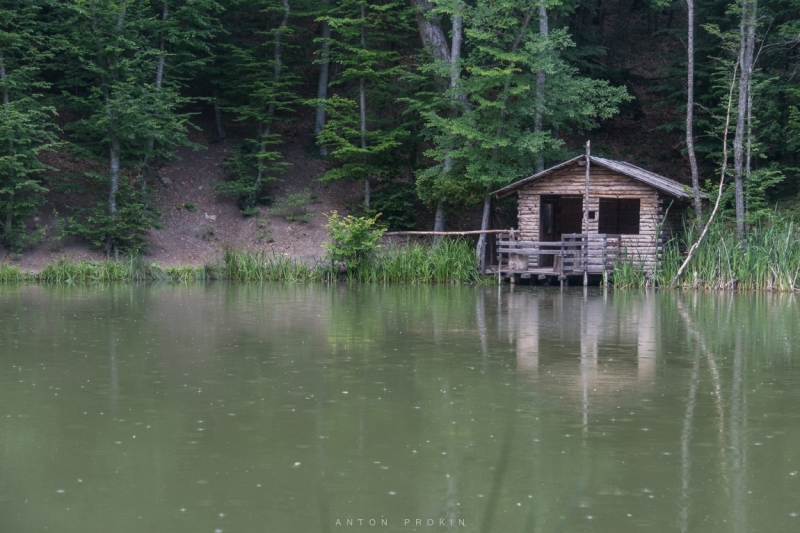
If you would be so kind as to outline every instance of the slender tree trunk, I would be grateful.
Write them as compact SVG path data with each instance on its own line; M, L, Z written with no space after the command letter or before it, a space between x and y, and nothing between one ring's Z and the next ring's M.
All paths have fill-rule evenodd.
M627 23L628 17L630 10L630 4L624 0L619 0L618 11L613 35L609 47L606 66L611 66L615 58L619 39Z
M488 229L491 211L492 191L494 187L493 180L487 184L480 230L484 231ZM498 137L502 137L504 133L504 123L506 116L506 109L508 98L508 93L512 77L508 76L505 83L502 99L502 103L500 111L500 125L497 132ZM537 8L533 6L527 14L512 45L511 52L513 54L517 52L520 43L531 20ZM476 255L482 272L485 272L485 257L486 233L481 233L478 238L476 250ZM539 8L540 18L540 32L544 26L544 34L547 35L547 13L542 1L542 4ZM539 131L541 131L541 115L537 113L537 117L539 125ZM538 80L537 76L537 98L540 98ZM492 152L497 153L498 146L496 144ZM542 13L544 13L544 23L542 23ZM544 73L543 75L542 84L544 84ZM541 95L543 99L543 92Z
M462 12L463 6L459 3L453 16L452 21L452 36L451 47L447 55L450 65L450 75L449 86L451 90L462 103L466 103L466 98L464 94L457 90L460 77L461 68L459 64L463 39L463 19ZM442 197L437 203L434 224L434 231L445 231L446 215L446 210L445 201ZM446 175L452 172L453 164L453 159L449 149L445 157L443 170ZM438 244L442 238L441 234L434 237L434 244Z
M417 17L417 24L424 47L435 58L441 61L451 62L450 51L445 35L435 18L433 11L433 5L427 0L413 0Z
M435 59L452 64L449 87L455 90L455 96L465 106L469 105L463 91L457 91L458 80L460 76L460 68L458 64L463 32L463 20L460 10L460 4L453 18L453 30L452 49L448 44L444 33L435 17L433 10L433 4L428 0L412 0L417 14L417 24L424 47ZM444 231L446 214L444 199L438 199L434 225L434 231ZM444 160L443 171L446 175L452 170L453 162L449 150ZM435 236L434 243L438 243L442 236Z
M534 119L534 133L541 133L542 129L542 113L544 106L544 94L546 78L546 72L542 69L537 72L536 87L536 105L537 107ZM548 15L544 0L541 0L539 8L539 22L540 34L546 39L549 33L548 26ZM536 173L544 171L544 158L542 153L537 155L536 169ZM515 49L518 44L515 40Z
M750 86L748 89L747 114L746 120L747 124L747 128L745 166L745 181L748 185L750 183L752 156L752 105L753 101L752 84L752 72L749 80Z
M212 91L214 115L215 119L215 124L219 140L225 139L227 135L222 116L222 112L220 104L219 91L215 87ZM211 63L213 68L216 68L216 56L213 56ZM212 56L215 51L212 50Z
M111 96L108 84L104 82L103 91L106 109L109 119L108 133L109 137L109 164L110 178L109 201L109 213L112 223L116 221L117 213L117 204L116 195L119 189L120 167L120 153L121 149L120 140L116 130L116 110L112 107ZM120 8L114 35L119 38L123 30L127 7L127 0L120 0L119 4ZM109 66L105 60L101 61L111 68L111 83L117 83L119 76L118 66L119 52L115 52L113 62ZM106 240L106 256L110 259L112 252L118 259L118 248L111 233ZM100 52L100 58L104 57Z
M116 195L119 189L120 163L120 139L114 135L110 141L109 152L110 174L109 207L109 211L112 221L116 219L117 209L117 202ZM112 251L117 257L117 246L110 235L106 242L106 257L110 258Z
M150 160L154 146L155 138L150 136L141 169L141 196L143 204L147 209L147 182ZM154 88L157 93L162 89L165 60L165 37L162 32L159 45L159 55L157 63L156 75ZM164 1L162 11L162 23L166 22L169 14L169 2ZM145 214L143 209L142 218Z
M608 0L600 0L600 4L598 16L598 30L601 44L604 34L605 24L605 20L607 12L607 8Z
M366 135L366 105L365 82L365 77L361 76L359 80L359 101L360 123L360 135L361 149L364 150L364 156L366 159L366 150L367 146ZM365 6L362 2L360 9L361 21L360 38L362 50L366 50L365 28L366 12ZM369 172L364 179L365 209L370 210L371 196ZM368 164L364 167L368 169Z
M694 204L698 228L702 223L702 204L699 183L699 173L694 146L693 129L694 83L694 0L687 0L688 28L688 37L687 46L688 50L687 71L687 104L686 127L686 139L691 171L692 186L694 198Z
M326 103L329 80L329 73L330 69L329 54L330 27L327 21L322 21L321 26L321 32L322 38L320 56L320 69L317 96L318 101L317 105L315 125L315 136L318 136L324 128L326 120ZM326 145L320 144L319 147L321 156L325 156L328 154Z
M213 100L215 121L218 137L221 140L227 138L227 133L223 123L221 105L220 107L218 91L217 89L213 89L213 94L212 92Z
M739 59L740 67L737 118L734 142L734 163L735 197L737 232L740 239L744 239L745 229L745 210L744 199L743 166L744 138L745 134L748 97L748 91L750 87L750 78L752 70L755 28L755 17L757 9L757 0L745 0L742 9L742 16L740 30L740 40Z
M257 164L257 177L255 182L253 191L248 199L247 206L251 208L255 206L263 178L264 174L263 159L263 155L266 151L267 143L271 134L271 121L275 111L275 103L270 103L267 110L268 120L258 125L258 131L260 139L259 150L259 154ZM282 64L281 49L281 41L282 33L287 25L290 14L290 6L287 0L282 0L282 4L284 8L284 14L281 22L275 33L274 42L274 52L273 81L277 84L280 80Z
M13 223L13 211L14 201L13 182L14 172L12 167L9 172L9 189L8 197L6 201L6 209L4 225L4 236L7 241L10 235ZM7 110L10 106L10 99L8 86L6 84L7 80L3 54L3 49L0 49L0 80L3 84L3 105ZM8 142L9 156L13 156L14 144L13 139L9 138Z
M481 223L481 230L488 230L491 212L492 191L494 183L491 180L487 186L486 196L485 194ZM486 234L484 233L479 234L476 253L482 274L485 271L486 267L486 260L485 256L486 250Z

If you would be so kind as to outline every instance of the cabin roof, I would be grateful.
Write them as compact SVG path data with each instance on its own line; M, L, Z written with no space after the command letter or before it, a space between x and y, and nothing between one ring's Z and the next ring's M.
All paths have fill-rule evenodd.
M597 165L619 173L646 184L678 199L691 199L691 192L680 183L672 179L659 175L626 162L590 156L591 165ZM544 178L555 172L584 160L586 156L580 155L529 177L511 184L494 192L493 194L502 197L509 195L515 190L526 185L531 182Z

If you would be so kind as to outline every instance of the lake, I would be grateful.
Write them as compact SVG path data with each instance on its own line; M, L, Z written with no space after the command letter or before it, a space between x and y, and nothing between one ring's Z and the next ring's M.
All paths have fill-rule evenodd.
M205 285L116 285L101 287L0 286L0 532L215 532L460 531L465 532L800 531L800 300L794 295L618 291L576 288L437 286L376 286L216 283Z

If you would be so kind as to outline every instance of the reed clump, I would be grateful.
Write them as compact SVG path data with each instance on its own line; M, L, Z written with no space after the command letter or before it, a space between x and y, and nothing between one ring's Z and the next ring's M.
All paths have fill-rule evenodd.
M24 273L15 265L10 265L7 263L2 263L0 266L0 284L5 283L15 283L29 281L30 276L32 275Z
M320 281L324 278L321 269L307 264L297 259L264 251L256 251L225 249L222 267L217 273L221 278L238 281L289 281L293 282L308 281Z
M72 262L62 258L45 266L39 273L34 275L34 281L45 283L85 283L108 282L122 282L134 280L134 270L131 262L99 261L90 261Z
M705 240L699 247L686 270L674 285L679 288L710 290L800 291L800 234L793 220L774 214L749 230L745 238L741 241L737 236L735 227L721 222L710 228ZM651 278L658 286L669 287L685 256L683 251L689 248L696 238L696 230L688 227L683 235L665 244L658 270L649 277L631 261L622 261L615 266L613 278L615 287L645 287Z
M370 260L360 265L357 270L347 272L348 280L357 282L422 284L423 283L450 283L465 284L476 283L481 280L473 243L464 239L443 239L435 246L427 246L417 243L384 247L377 250Z

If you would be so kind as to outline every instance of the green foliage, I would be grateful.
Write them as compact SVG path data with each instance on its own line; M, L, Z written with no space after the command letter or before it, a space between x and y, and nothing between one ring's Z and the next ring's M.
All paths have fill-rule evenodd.
M392 181L383 185L372 194L371 210L368 214L373 216L379 214L378 225L392 231L412 230L416 228L418 207L414 183Z
M553 29L547 38L538 33L538 25L531 24L523 29L520 24L531 7L511 1L493 2L480 0L474 6L464 7L466 53L462 59L460 80L455 88L433 98L426 106L417 104L426 122L426 136L433 146L425 154L435 162L417 173L419 196L430 205L441 199L456 204L474 204L485 195L488 186L500 187L534 173L538 159L558 160L564 157L563 142L552 133L591 129L617 112L619 104L630 99L624 88L611 86L607 81L579 76L577 69L561 58L562 51L575 46L565 30ZM546 80L541 102L535 96L538 72L545 72ZM426 66L427 70L443 75L450 66L435 62ZM534 126L537 114L541 115L542 129L538 132Z
M326 260L334 267L341 265L350 272L357 272L375 258L374 254L380 246L381 235L386 231L376 226L378 216L370 217L357 217L350 215L342 217L335 211L328 217L328 222L326 226L330 242L323 244L327 251Z
M247 142L233 149L223 165L226 176L225 180L215 185L214 190L216 194L235 197L244 216L252 216L258 213L258 205L268 205L271 201L271 197L265 191L267 183L276 180L275 176L286 164L280 161L278 152L271 151L257 152L257 147ZM258 180L258 165L261 165L262 172L267 175ZM271 141L265 141L267 145L278 140L273 136ZM256 148L255 154L251 149Z
M185 203L184 206L187 211L192 212L196 212L197 210L197 208L195 204L193 203Z
M23 219L34 213L43 203L47 189L42 182L42 173L47 167L39 159L39 153L55 147L55 108L44 103L43 91L50 86L42 80L41 71L43 63L53 56L45 47L38 17L44 2L35 0L21 4L0 3L0 224L3 242L12 253L20 253L24 245L32 241L26 231Z
M273 209L270 209L270 214L280 216L289 221L293 221L305 223L309 222L314 214L307 211L308 204L316 198L316 194L311 192L309 189L306 189L299 193L291 193L284 197L276 198Z
M324 16L317 19L327 21L333 33L330 51L330 60L343 66L341 77L330 85L341 87L341 93L330 96L325 102L329 120L318 138L318 143L331 147L330 156L340 164L327 171L321 180L361 180L396 177L398 171L397 162L400 150L410 138L409 126L397 112L396 101L412 90L408 84L408 62L415 52L409 45L408 35L414 35L413 13L408 3L396 0L342 0ZM362 86L364 102L369 102L365 110L363 140L360 107ZM317 101L312 99L311 104L316 105Z
M133 188L127 181L123 181L116 196L117 212L113 217L104 204L99 202L94 203L87 207L75 207L69 218L67 229L68 234L80 236L96 247L103 247L111 239L123 254L135 255L147 248L147 231L158 227L160 213L145 206L140 193ZM107 176L93 174L87 174L98 194L107 182Z

